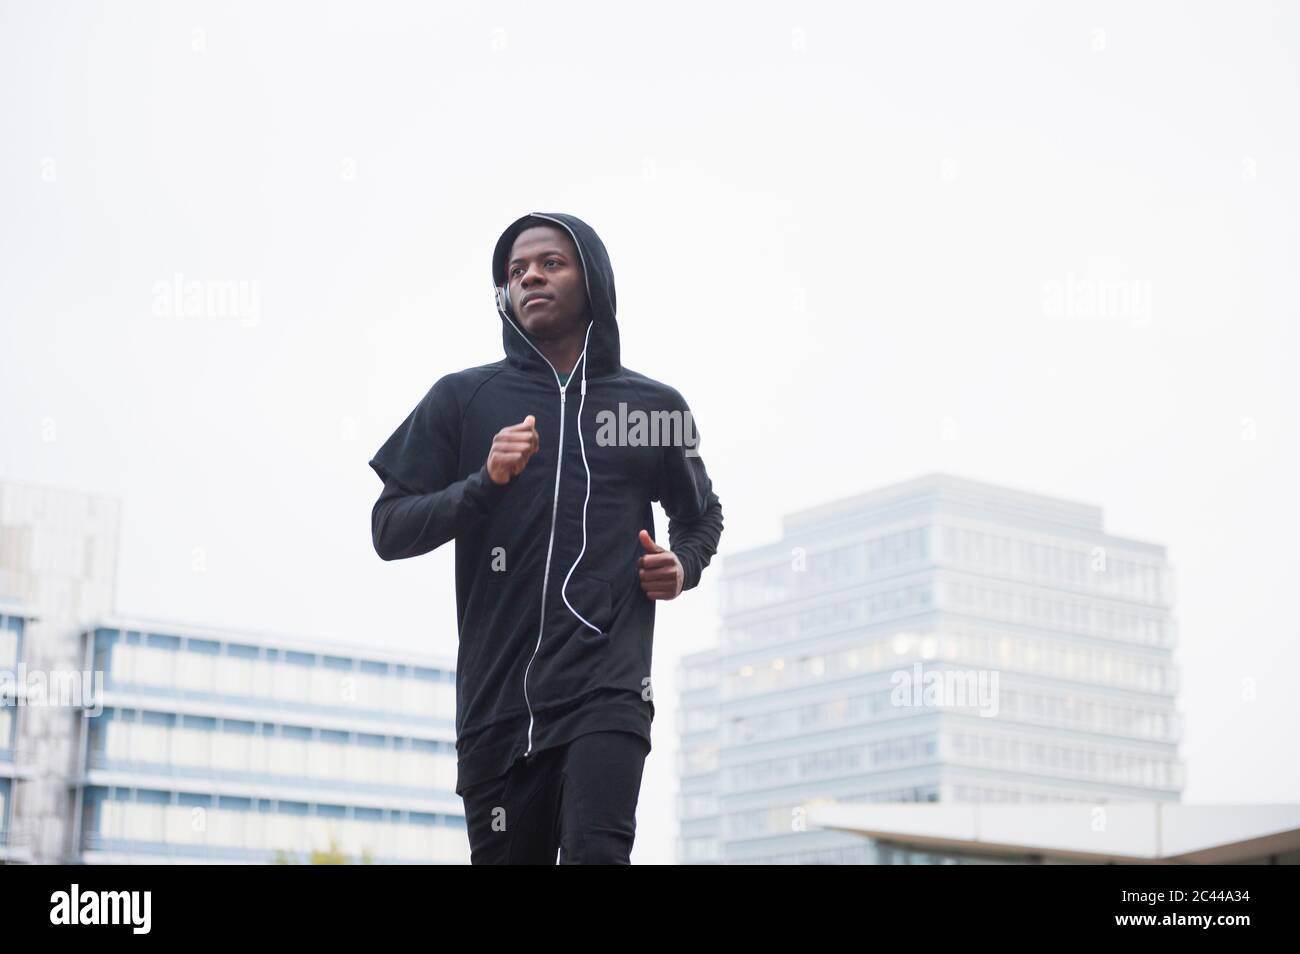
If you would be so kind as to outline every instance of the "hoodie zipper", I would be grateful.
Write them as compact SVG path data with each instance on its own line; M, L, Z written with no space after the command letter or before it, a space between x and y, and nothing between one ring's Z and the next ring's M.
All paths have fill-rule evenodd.
M530 717L527 740L527 748L524 754L525 758L530 757L532 750L532 736L534 721L534 716L528 696L527 679L531 664L540 648L540 644L543 637L546 614L546 599L557 517L561 470L563 458L566 397L566 386L560 385L560 425L554 486L552 515L543 580L538 639L525 671L523 688ZM559 379L556 373L557 384Z
M532 735L534 716L527 690L527 676L538 651L544 634L546 611L546 600L557 518L560 480L563 459L567 382L561 385L558 373L548 359L518 327L511 318L503 313L505 317L520 335L538 354L552 371L560 396L560 424L553 495L552 516L548 539L546 562L543 576L541 606L537 641L525 670L523 685L526 705L529 713L529 723L525 759L532 754Z
M551 523L548 539L547 554L543 578L539 630L536 644L525 670L523 685L526 705L529 713L529 722L525 758L532 756L532 737L535 718L528 695L527 681L528 673L540 647L544 633L546 614L546 600L557 518L561 471L564 449L564 433L567 386L572 380L572 369L568 381L561 385L558 373L549 360L510 318L506 316L521 336L546 363L554 375L560 394L560 421ZM540 213L529 213L534 217L553 222L565 229L572 239L582 265L589 306L592 310L594 321L594 304L591 298L590 278L582 247L572 229L561 220ZM586 347L579 360L585 361L586 352ZM509 281L508 269L505 280Z

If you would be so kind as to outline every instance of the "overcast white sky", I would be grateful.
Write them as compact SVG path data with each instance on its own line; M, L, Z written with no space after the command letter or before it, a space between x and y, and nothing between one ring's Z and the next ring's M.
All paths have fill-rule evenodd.
M1294 578L1300 472L1295 371L1300 239L1300 17L1296 3L888 4L464 4L448 10L418 3L21 3L0 1L0 476L118 496L124 501L119 612L455 655L452 547L409 561L382 563L371 548L369 514L381 484L366 461L439 375L501 357L500 322L490 301L490 249L502 227L527 210L573 211L603 235L615 268L625 364L677 387L691 403L727 522L719 558L698 589L659 611L654 662L658 718L641 798L635 862L672 861L675 830L675 659L717 639L716 581L726 554L776 539L783 513L935 470L1103 505L1110 531L1167 545L1178 579L1188 801L1300 801L1294 681L1300 662ZM250 311L225 317L156 313L154 285L182 280L247 283ZM1109 285L1109 305L1058 294L1090 280Z

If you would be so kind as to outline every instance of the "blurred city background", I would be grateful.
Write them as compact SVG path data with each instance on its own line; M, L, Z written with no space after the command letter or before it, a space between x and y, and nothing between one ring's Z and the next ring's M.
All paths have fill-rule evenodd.
M690 403L725 521L722 548L697 589L658 609L654 660L655 714L634 863L818 863L1296 861L1300 776L1292 676L1300 666L1290 575L1297 520L1300 302L1300 13L1292 3L1187 4L659 5L653 17L591 3L547 10L515 2L444 10L411 3L0 3L0 577L0 861L467 862L461 802L455 795L453 548L385 564L370 544L370 508L381 487L366 461L440 375L501 357L500 321L489 297L491 245L503 226L527 210L571 211L600 231L615 267L624 364L677 387Z

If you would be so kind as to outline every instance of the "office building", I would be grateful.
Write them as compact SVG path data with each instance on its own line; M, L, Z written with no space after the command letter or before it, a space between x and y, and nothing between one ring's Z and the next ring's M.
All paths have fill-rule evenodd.
M21 607L10 619L21 618L22 662L31 680L16 680L24 685L60 687L77 676L82 658L81 627L89 620L111 611L115 589L121 506L116 500L66 489L0 480L0 605ZM66 863L77 856L71 842L72 792L70 781L77 772L76 738L80 712L75 706L48 703L50 699L34 698L8 708L7 718L13 732L16 763L23 770L8 781L9 840L22 848L11 856L36 863Z
M84 712L79 740L84 769L77 781L76 839L87 863L191 862L242 863L283 861L306 863L332 850L351 861L381 863L468 863L462 800L455 793L455 679L453 661L138 620L106 619L85 632L89 668L103 673L102 713Z
M1182 790L1172 574L1163 546L1106 532L1099 507L942 474L931 474L791 515L780 541L725 557L722 576L722 617L719 645L680 661L679 860L685 863L865 863L943 860L937 852L898 852L852 832L815 824L810 803L1055 803L1178 802Z

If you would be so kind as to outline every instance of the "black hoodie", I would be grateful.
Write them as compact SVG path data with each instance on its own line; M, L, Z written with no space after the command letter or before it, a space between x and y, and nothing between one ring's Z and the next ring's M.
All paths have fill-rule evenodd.
M640 529L677 554L685 573L684 590L693 588L716 551L722 528L721 508L699 453L698 429L680 392L621 365L613 272L605 246L594 230L574 215L534 212L511 223L496 243L492 263L494 287L506 285L506 261L515 237L524 227L545 223L565 227L579 250L592 316L584 351L564 386L554 368L498 300L505 359L440 377L369 463L386 485L372 511L373 546L385 561L421 555L455 538L458 632L456 711L458 774L456 791L506 772L515 760L595 730L617 729L635 732L649 742L654 710L650 680L655 606L639 586ZM489 480L486 462L495 433L534 414L541 445L520 474L503 486ZM660 501L669 519L669 542L656 538L651 501Z

